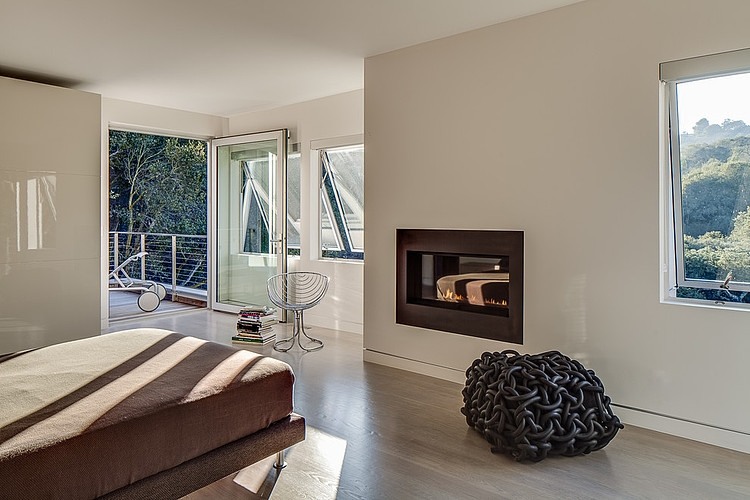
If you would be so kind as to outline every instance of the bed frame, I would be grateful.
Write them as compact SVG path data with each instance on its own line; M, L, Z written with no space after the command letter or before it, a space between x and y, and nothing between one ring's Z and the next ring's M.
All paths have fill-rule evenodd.
M286 466L284 459L285 450L305 439L305 422L303 417L293 414L283 420L278 422L268 428L204 454L181 465L141 480L131 485L119 489L100 498L108 500L133 499L169 499L182 497L276 453L275 469L280 470Z

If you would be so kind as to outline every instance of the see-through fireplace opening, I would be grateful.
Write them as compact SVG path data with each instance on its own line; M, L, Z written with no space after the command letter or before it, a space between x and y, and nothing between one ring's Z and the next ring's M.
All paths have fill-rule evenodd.
M519 344L523 342L523 248L524 238L521 231L410 229L397 229L397 288L396 323Z

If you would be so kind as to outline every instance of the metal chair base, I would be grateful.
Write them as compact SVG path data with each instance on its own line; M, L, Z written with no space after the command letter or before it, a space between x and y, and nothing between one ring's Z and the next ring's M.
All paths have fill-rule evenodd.
M318 339L310 337L304 329L303 310L294 310L294 322L292 337L277 341L273 345L274 350L282 352L286 352L292 349L295 343L303 350L307 352L317 351L325 346L322 341ZM302 335L310 341L305 343L309 346L311 345L314 347L305 347L302 343Z

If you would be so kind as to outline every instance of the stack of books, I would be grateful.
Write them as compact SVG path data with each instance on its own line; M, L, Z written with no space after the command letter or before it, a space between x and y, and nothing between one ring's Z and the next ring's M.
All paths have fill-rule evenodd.
M237 328L237 334L231 338L234 343L261 345L265 345L275 340L275 334L271 325L278 323L278 319L275 309L264 306L250 306L241 309L238 315Z

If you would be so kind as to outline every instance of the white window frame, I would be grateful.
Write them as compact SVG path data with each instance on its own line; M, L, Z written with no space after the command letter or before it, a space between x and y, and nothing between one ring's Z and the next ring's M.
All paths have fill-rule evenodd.
M671 122L677 123L677 84L686 82L750 72L750 48L733 51L666 62L660 64L659 78L661 87L660 98L660 163L662 167L662 175L660 180L661 212L660 222L662 235L661 242L662 267L661 271L662 301L684 304L750 310L750 304L682 298L677 298L677 287L688 287L710 289L722 289L723 280L709 280L687 279L685 275L682 218L682 196L679 147L679 126L671 127ZM750 291L750 283L737 282L731 281L731 291Z
M301 178L302 172L302 156L299 150L299 143L291 144L287 155L287 186L289 183L289 165L292 158L296 159L298 163L297 181L299 185L299 191L296 202L298 202L300 211L300 220L294 220L287 209L287 223L294 226L299 238L299 242L294 245L289 243L289 237L287 234L287 254L288 258L301 256L302 247L302 231L301 227L302 211L302 182ZM289 187L287 187L287 206L289 197Z
M322 211L324 210L323 203L321 199L321 189L320 182L322 174L322 170L321 153L326 150L362 145L364 144L364 134L357 134L346 136L310 141L311 160L315 162L315 168L311 170L316 172L315 181L315 196L317 209L316 213L317 241L315 244L317 260L344 262L359 264L365 262L361 259L347 259L332 257L324 257L322 251Z

